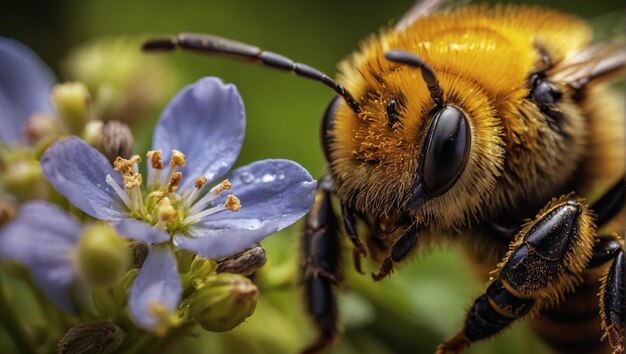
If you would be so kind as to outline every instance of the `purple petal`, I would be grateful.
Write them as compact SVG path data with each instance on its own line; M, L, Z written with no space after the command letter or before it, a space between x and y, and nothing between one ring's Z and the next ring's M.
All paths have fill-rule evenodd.
M15 40L0 37L0 128L0 140L8 144L13 144L23 141L21 129L32 114L39 112L48 113L54 112L49 97L53 86L56 80L50 70L32 50Z
M182 286L178 274L176 257L168 245L151 247L148 255L140 271L131 288L128 307L131 317L136 324L140 327L147 330L155 330L162 322L163 318L159 316L159 310L165 310L166 313L171 313L177 309L182 295Z
M41 159L41 164L44 175L50 184L73 204L86 213L97 219L113 221L126 217L125 207L111 186L106 183L106 176L109 175L123 188L121 176L118 172L114 171L109 162L101 153L81 139L75 137L71 137L55 143L45 152Z
M169 235L162 231L156 229L147 223L143 221L132 219L124 219L116 224L116 228L119 233L126 238L151 244L162 243L169 240Z
M184 153L186 157L187 165L180 170L184 177L180 186L181 190L192 185L197 177L204 176L210 181L224 175L232 166L236 160L243 142L245 126L245 113L243 103L235 86L231 84L225 84L216 78L204 78L186 87L173 98L163 112L156 126L152 142L152 149L163 149L164 162L168 162L173 148Z
M229 178L232 184L231 192L241 200L241 208L238 212L224 211L205 217L200 223L191 226L187 235L175 235L174 242L177 247L194 252L203 257L218 258L229 256L243 251L267 236L280 230L294 223L310 210L313 204L316 182L304 168L294 162L286 160L264 160L236 169ZM223 202L226 196L224 194L218 202Z
M81 225L68 214L53 204L41 201L33 201L24 205L15 219L0 231L0 257L20 262L27 266L38 286L58 308L70 313L76 313L76 309L70 300L70 286L77 277L77 273L73 266L72 252L78 242L81 231Z

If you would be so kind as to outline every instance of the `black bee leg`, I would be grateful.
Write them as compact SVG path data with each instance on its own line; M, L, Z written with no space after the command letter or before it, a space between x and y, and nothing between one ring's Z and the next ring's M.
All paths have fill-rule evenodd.
M321 180L316 193L315 203L312 209L306 217L305 233L302 246L303 257L302 272L301 276L303 284L306 307L319 331L319 336L316 341L303 350L302 354L310 354L319 352L333 344L338 335L338 310L333 288L341 284L340 265L340 252L339 227L331 201L331 180L326 177Z
M581 275L592 255L595 233L593 218L583 201L569 197L563 197L552 201L531 221L523 225L502 261L498 266L485 293L476 299L465 319L464 329L450 340L439 346L437 354L452 352L459 353L468 347L472 342L490 337L505 329L508 325L532 311L537 311L548 305L557 303L564 293L581 282Z
M375 274L373 272L372 276L375 281L379 281L383 279L392 272L394 263L399 262L407 257L416 246L419 233L419 226L418 222L413 222L394 243L379 269L379 273Z
M364 257L367 255L365 248L361 242L357 233L356 228L356 224L355 211L344 204L342 204L342 216L345 230L348 236L354 247L353 250L353 259L354 265L356 269L359 273L364 274L361 264L361 256Z
M624 354L625 343L624 332L624 324L626 321L626 253L622 246L618 251L606 275L601 279L600 302L600 311L602 322L602 328L604 333L602 340L608 339L614 354Z

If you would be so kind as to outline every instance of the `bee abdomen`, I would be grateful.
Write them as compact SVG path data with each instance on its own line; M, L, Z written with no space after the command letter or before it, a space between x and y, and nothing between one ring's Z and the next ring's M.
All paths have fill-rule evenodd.
M545 309L540 312L538 317L532 320L531 325L540 338L557 353L580 354L593 354L610 353L610 347L607 341L601 341L603 334L601 323L598 293L600 292L598 268L606 269L600 266L585 271L584 277L585 281L580 285L576 287L574 292L566 294L563 300L557 307Z

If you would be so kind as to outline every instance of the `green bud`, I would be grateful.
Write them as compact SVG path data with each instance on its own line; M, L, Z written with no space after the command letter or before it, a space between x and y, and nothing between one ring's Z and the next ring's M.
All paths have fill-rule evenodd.
M46 199L48 195L48 186L41 169L39 162L31 158L20 158L5 162L4 171L0 176L0 180L5 190L15 197L20 201L35 199Z
M85 127L90 118L90 105L91 97L85 84L76 82L59 84L54 87L51 98L60 119L71 134L80 135Z
M134 141L132 133L129 127L124 123L117 121L108 121L102 129L100 137L100 145L102 153L108 158L111 163L118 157L122 157L128 160L131 156Z
M241 275L224 273L209 277L204 283L191 297L188 302L189 318L193 320L197 320L202 327L206 330L211 331L221 332L230 330L236 327L254 312L258 295L258 288L247 278Z
M118 235L113 227L105 223L96 223L86 227L78 246L77 258L79 270L84 279L93 286L104 286L112 284L122 277L130 265L131 261L131 257L128 247L127 242Z
M57 354L107 354L111 353L121 345L124 339L125 333L120 328L109 322L100 320L80 324L70 329L59 342L57 350Z
M98 120L90 120L85 126L83 132L82 138L88 143L98 149L102 149L100 143L102 131L105 122Z
M83 82L88 86L94 97L94 109L99 117L106 121L116 120L131 124L147 116L178 88L177 75L172 75L172 69L167 67L167 58L156 56L147 56L138 49L145 38L113 37L95 39L73 49L69 56L62 62L62 70L66 77Z

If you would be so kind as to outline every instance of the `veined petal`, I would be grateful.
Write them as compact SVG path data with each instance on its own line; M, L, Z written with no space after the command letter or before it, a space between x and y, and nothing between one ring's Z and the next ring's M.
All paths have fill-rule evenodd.
M51 71L32 50L15 40L0 37L0 128L0 140L8 144L14 144L24 140L21 133L21 129L32 114L40 112L49 113L53 111L52 105L49 98L55 79Z
M78 208L95 218L105 220L114 221L125 217L125 208L120 201L119 197L110 185L106 184L106 176L110 175L118 184L122 185L121 175L112 168L108 160L101 153L81 139L75 137L71 137L55 143L45 152L41 159L42 170L48 182Z
M156 229L147 223L143 221L132 219L125 219L116 223L116 228L119 233L126 238L151 244L162 243L169 240L169 235L162 231Z
M175 235L174 242L177 247L194 252L203 257L218 258L229 256L243 251L267 236L294 223L310 210L313 204L316 182L303 167L294 162L286 160L264 160L236 169L229 178L232 184L231 192L241 200L241 209L235 213L228 210L205 217L200 223L190 226L188 235ZM224 194L217 202L223 202L226 196Z
M152 144L152 149L163 149L164 165L168 163L172 148L178 150L185 154L187 165L179 169L184 175L180 188L183 189L194 184L195 179L203 175L210 181L222 176L232 167L240 151L243 142L245 127L245 113L242 100L235 86L231 84L225 84L217 78L204 78L186 87L172 99L160 117L155 129Z
M148 255L140 271L131 288L128 307L132 320L140 327L147 330L156 330L165 321L167 316L172 313L178 308L182 294L182 287L178 273L176 258L169 245L151 246Z
M22 263L28 267L36 284L58 308L70 313L76 313L76 309L70 299L70 287L77 278L78 274L73 265L73 252L78 242L81 231L81 225L68 214L53 204L41 201L33 201L23 205L15 219L0 231L0 257Z

